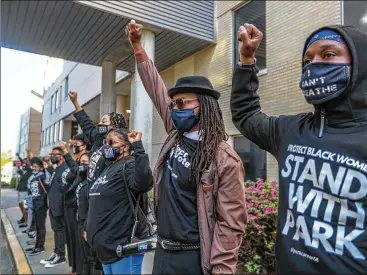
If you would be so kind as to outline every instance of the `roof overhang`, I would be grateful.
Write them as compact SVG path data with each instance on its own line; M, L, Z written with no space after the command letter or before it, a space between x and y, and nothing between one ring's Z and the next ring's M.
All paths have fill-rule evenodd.
M207 11L207 20L202 16L194 22L187 17L187 26L185 31L185 23L178 21L180 13L185 13L184 5L181 11L178 7L176 11L177 20L168 20L170 11L174 17L174 1L24 1L1 1L1 43L2 47L59 58L76 62L100 66L103 60L107 58L114 60L117 64L117 69L129 72L133 72L135 68L133 55L124 31L126 25L132 17L138 21L153 28L156 34L155 55L155 63L159 71L166 68L199 50L214 44L214 24L211 20L211 15L214 21L214 8L206 9L206 5L211 8L214 4L210 1L198 1L198 4L188 2L187 6L199 5L196 10ZM160 18L161 9L167 7L165 11L168 24L164 24ZM201 37L198 30L200 26L205 31ZM143 16L145 9L150 10L147 15ZM133 13L137 8L141 8L139 13Z

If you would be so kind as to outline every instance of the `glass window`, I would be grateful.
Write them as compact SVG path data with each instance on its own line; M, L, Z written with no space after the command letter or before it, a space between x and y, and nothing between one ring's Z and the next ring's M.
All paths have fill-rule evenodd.
M266 151L262 150L255 144L246 138L241 136L242 137L234 137L234 148L242 160L245 171L245 180L250 180L254 181L259 178L266 179Z
M60 90L57 90L56 93L55 98L56 96L55 103L55 110L58 110L60 106Z
M53 141L54 135L54 125L51 125L50 130L50 144L53 144L54 140Z
M65 98L68 98L69 84L69 80L68 75L65 80L65 89L64 94L65 92Z
M59 132L59 122L57 122L56 124L55 122L54 129L54 141L55 143L58 142Z
M51 115L54 111L54 94L51 98Z
M46 131L46 144L44 145L48 145L49 143L49 128L47 128Z
M361 31L366 32L367 32L367 2L365 1L343 1L344 9L344 24L346 25L350 25L360 29Z
M60 120L59 125L59 141L63 140L63 125L64 121L62 120Z
M266 68L266 5L266 1L251 1L240 8L234 12L234 48L234 64L236 64L240 59L238 51L237 33L240 26L246 23L252 24L256 26L263 34L263 39L259 47L256 51L256 60L258 68L261 70Z

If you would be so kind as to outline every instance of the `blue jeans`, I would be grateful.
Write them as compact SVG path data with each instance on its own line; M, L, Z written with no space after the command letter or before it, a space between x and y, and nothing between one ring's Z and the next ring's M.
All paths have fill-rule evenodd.
M145 256L141 254L139 255L134 255L123 258L120 260L116 262L109 264L103 264L103 268L104 274L141 274L143 258Z
M26 227L27 232L30 232L31 226L32 228L33 218L33 204L32 197L30 196L28 196L24 199L27 201L28 211L27 209L28 214L27 225L27 229Z

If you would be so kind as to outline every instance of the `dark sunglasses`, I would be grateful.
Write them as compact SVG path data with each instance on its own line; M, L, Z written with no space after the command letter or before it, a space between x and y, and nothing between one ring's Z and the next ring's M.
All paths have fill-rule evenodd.
M177 105L177 108L181 110L182 109L184 108L185 104L189 103L191 101L195 101L199 99L197 98L186 98L188 99L182 98L178 98L174 100L171 100L170 105L169 103L169 107L171 110L174 109Z
M113 143L115 143L111 140L104 139L103 142L103 144L109 144L107 145L112 146ZM124 142L122 145L126 145Z

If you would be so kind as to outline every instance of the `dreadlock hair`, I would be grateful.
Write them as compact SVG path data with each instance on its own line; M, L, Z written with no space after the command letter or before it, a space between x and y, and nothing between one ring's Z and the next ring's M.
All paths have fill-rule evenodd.
M90 151L92 146L89 140L85 134L84 133L80 133L75 135L72 137L72 140L78 140L85 144L86 146L86 150L89 151Z
M225 132L225 128L221 110L218 102L214 97L203 94L198 94L199 104L200 109L199 113L199 117L200 133L201 139L198 144L191 161L190 176L190 183L199 183L204 170L209 168L210 164L215 160L218 147L222 141L228 141L228 134ZM182 144L183 137L183 133L179 133L179 140Z

